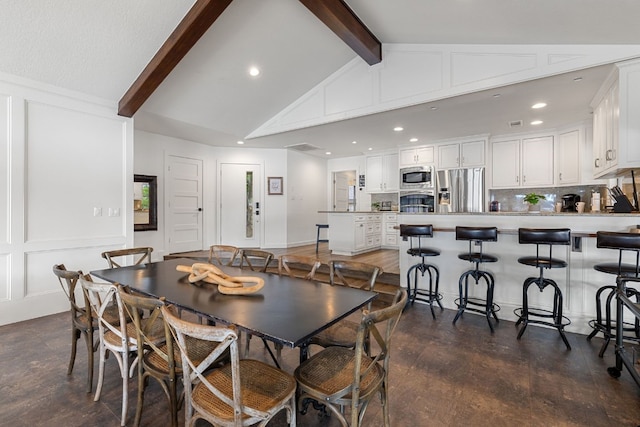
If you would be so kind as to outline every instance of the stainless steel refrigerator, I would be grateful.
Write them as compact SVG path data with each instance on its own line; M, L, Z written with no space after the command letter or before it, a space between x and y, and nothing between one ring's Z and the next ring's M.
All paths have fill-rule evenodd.
M438 192L437 207L436 211L441 213L452 212L483 212L485 209L485 185L484 168L469 168L467 169L459 169L441 170L437 172L437 181L436 183Z

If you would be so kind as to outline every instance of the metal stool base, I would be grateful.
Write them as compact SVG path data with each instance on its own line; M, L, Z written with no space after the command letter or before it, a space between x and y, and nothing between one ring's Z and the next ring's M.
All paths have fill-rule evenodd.
M465 311L471 311L483 314L486 316L491 332L494 333L494 327L491 320L492 316L497 323L499 320L495 313L501 309L497 304L493 303L494 279L491 273L477 269L467 271L462 274L459 280L459 298L455 300L455 304L459 307L458 311L452 322L454 325ZM476 286L482 278L487 286L486 300L467 296L469 293L469 280L470 276L474 279ZM482 309L475 307L484 307Z
M429 303L432 316L434 319L436 318L433 305L435 301L443 311L444 309L440 301L444 297L439 292L439 270L435 265L422 262L411 266L407 273L407 288L408 294L407 307L414 304L415 301L420 301ZM418 272L420 272L423 278L427 272L429 279L429 286L428 290L418 289ZM411 277L413 271L413 282Z

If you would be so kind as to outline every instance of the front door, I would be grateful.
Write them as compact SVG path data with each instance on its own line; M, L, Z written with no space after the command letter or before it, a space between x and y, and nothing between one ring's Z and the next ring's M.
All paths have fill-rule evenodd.
M220 201L219 212L220 224L219 228L220 244L231 245L246 248L259 248L261 243L261 199L260 195L261 183L261 166L257 164L245 164L224 163L220 164Z
M166 246L169 253L203 250L203 239L202 202L203 196L202 185L203 160L171 155L167 155L166 162L167 167L165 185L165 199Z

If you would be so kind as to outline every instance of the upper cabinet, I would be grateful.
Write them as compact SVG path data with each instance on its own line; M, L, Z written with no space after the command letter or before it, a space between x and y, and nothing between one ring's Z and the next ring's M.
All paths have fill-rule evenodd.
M602 86L591 104L594 111L593 118L593 162L595 178L611 178L619 176L632 169L640 167L640 145L637 138L640 133L640 59L616 64L616 69Z
M557 167L556 180L557 185L576 185L580 184L581 152L580 147L581 143L580 138L582 137L579 129L572 130L559 133L556 148Z
M517 139L492 143L492 188L500 188L531 187L549 186L554 184L554 140L553 135L533 138Z
M474 167L480 167L485 165L485 140L477 140L465 142L440 145L438 147L438 168L442 169Z
M400 149L399 154L399 166L402 167L417 165L432 164L435 162L434 150L434 146L422 146L424 147L419 147Z
M370 193L391 192L399 191L399 166L397 153L366 156L366 191Z

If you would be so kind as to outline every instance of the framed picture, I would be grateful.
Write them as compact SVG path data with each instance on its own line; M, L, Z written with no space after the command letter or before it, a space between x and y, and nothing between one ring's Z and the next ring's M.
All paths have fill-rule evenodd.
M268 177L268 194L271 195L282 195L283 193L283 178L281 177Z

